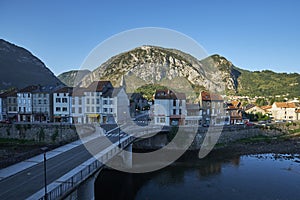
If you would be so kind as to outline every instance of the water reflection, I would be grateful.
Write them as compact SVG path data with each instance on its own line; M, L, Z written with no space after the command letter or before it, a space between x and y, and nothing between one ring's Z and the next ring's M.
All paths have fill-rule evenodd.
M95 184L95 199L166 199L170 198L175 199L270 199L300 199L299 188L300 190L300 165L299 163L300 159L299 155L263 154L265 155L243 156L241 157L237 156L230 158L223 159L212 157L206 159L200 160L190 155L186 155L171 166L165 168L155 172L140 174L132 174L110 170L106 170L100 173Z

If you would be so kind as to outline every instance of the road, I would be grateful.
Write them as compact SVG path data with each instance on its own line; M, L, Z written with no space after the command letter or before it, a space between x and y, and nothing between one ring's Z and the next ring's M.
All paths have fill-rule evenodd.
M19 173L7 178L0 181L0 200L13 199L24 199L30 196L44 187L44 169L43 163L40 163ZM65 174L74 168L87 160L93 156L86 150L85 145L81 145L47 160L47 183L49 184ZM100 140L104 137L99 137L88 142L88 146L89 145L93 147L92 151L99 152L112 144L106 140ZM118 142L118 136L109 138L113 142Z

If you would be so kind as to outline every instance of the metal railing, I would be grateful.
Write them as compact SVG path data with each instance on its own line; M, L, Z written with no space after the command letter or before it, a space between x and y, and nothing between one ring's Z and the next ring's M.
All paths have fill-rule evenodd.
M47 194L40 198L38 199L41 200L48 200L61 199L67 196L68 195L77 187L84 181L101 168L105 162L109 161L109 160L123 150L121 149L124 148L133 142L134 138L135 137L129 137L127 138L121 142L121 145L119 149L115 144L114 147L109 150L104 154L90 164L68 179L62 182L56 187L50 190Z

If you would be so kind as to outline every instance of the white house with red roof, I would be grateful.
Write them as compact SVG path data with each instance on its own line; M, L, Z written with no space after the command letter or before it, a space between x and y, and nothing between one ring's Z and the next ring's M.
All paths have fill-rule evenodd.
M298 120L298 113L297 115L298 109L296 103L292 102L274 102L271 109L272 116L274 120L289 120L293 121L294 120Z
M184 125L185 123L185 118L187 114L186 107L186 98L185 94L181 93L176 93L170 90L166 89L167 90L157 90L154 96L154 110L153 108L154 123L158 125Z

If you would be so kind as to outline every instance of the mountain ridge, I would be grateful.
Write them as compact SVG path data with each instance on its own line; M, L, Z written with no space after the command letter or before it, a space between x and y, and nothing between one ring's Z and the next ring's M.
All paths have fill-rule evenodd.
M25 86L38 84L45 85L63 85L61 81L55 76L51 70L47 68L45 64L37 57L32 54L31 52L24 48L11 43L4 40L5 39L0 39L0 68L4 73L0 73L0 90L5 90L13 87L20 88L27 87Z

